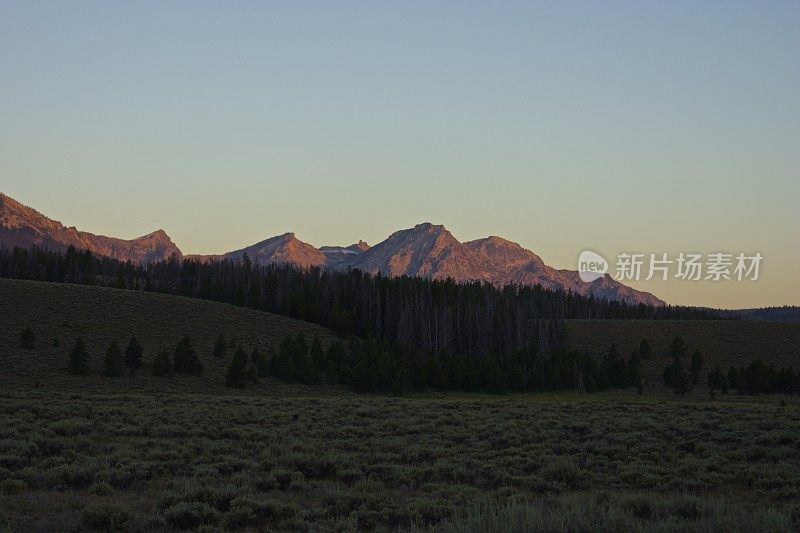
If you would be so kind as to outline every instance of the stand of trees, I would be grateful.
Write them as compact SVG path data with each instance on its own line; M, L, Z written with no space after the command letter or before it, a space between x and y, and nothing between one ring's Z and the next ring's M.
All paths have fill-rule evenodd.
M732 366L726 374L718 368L711 372L708 377L708 385L711 390L720 390L724 395L731 389L736 390L741 393L754 394L791 394L800 393L800 374L789 368L782 368L779 372L773 367L765 364L761 359L757 359L745 367L739 368Z
M295 337L287 337L279 346L268 349L269 357L264 360L268 374L288 382L310 383L337 383L349 386L357 392L402 394L411 390L435 389L500 393L512 391L537 391L575 389L591 392L611 388L622 388L641 385L640 366L635 362L632 366L620 357L614 346L599 365L587 352L559 350L546 359L539 357L534 347L507 353L492 353L481 358L458 357L446 351L422 356L374 337L365 339L351 338L348 342L334 341L324 350L318 338L309 345L301 333ZM231 361L225 383L233 387L245 387L252 372L262 377L263 373L258 370L258 361L252 356L249 362L240 354Z
M201 298L259 309L320 324L345 337L352 335L386 340L394 346L403 346L417 354L448 354L479 359L496 353L509 354L534 347L539 356L546 358L564 348L562 318L654 319L671 318L692 319L719 318L709 311L691 308L633 305L545 289L539 286L508 286L501 288L478 282L458 284L450 280L438 281L406 277L390 278L380 275L369 275L357 270L339 272L314 268L303 270L287 265L255 265L245 256L242 260L203 262L189 260L154 263L146 268L70 248L64 252L17 248L0 250L0 277L71 283L92 284Z

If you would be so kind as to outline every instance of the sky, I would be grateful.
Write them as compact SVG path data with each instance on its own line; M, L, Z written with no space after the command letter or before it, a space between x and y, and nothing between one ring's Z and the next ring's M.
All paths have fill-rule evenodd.
M800 303L800 1L735 2L393 2L38 2L1 0L0 5L0 190L66 225L129 239L163 227L185 253L220 253L289 231L313 245L378 242L394 231L426 221L445 225L460 241L498 234L534 251L553 267L576 269L579 252L592 249L613 261L618 253L759 252L764 256L758 282L645 281L630 283L675 304L744 307Z

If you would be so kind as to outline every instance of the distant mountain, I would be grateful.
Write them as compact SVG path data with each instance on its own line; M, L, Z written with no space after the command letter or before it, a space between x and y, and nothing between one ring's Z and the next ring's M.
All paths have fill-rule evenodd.
M67 227L46 217L33 209L22 204L0 192L0 244L7 246L16 246L27 247L34 246L62 250L72 246L81 250L89 250L94 253L123 261L129 261L140 264L167 260L174 255L178 258L182 258L182 253L162 229L136 239L126 240L98 235L77 230L73 227Z
M334 268L347 268L355 262L358 256L369 250L370 246L365 242L361 240L360 241L347 247L335 246L323 246L319 249L325 256L325 265Z
M458 282L475 280L492 281L492 264L484 258L472 252L468 247L461 243L443 226L424 223L408 229L395 232L382 242L356 257L351 266L372 274L379 273L391 276L415 276L436 279L451 278Z
M218 255L189 255L185 257L203 261L227 259L241 260L245 255L256 264L288 263L302 268L319 267L341 270L356 268L368 273L392 276L414 276L435 279L452 279L457 282L482 281L501 286L510 284L542 286L549 289L566 291L636 304L664 305L663 301L648 293L635 290L606 276L590 283L583 282L576 271L555 269L545 264L539 256L516 243L494 236L463 243L459 241L442 225L423 223L407 229L394 232L387 239L372 247L361 241L349 246L324 246L319 249L298 239L294 233L286 233L238 250ZM36 246L61 249L71 246L114 258L139 264L184 257L178 248L162 230L137 239L125 240L95 235L64 226L0 193L0 246Z

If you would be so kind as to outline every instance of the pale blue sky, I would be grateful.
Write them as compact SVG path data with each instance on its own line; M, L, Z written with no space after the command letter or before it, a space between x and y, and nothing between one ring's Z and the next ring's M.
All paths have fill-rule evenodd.
M445 224L462 241L495 233L517 241L559 268L574 268L578 252L588 247L613 257L618 251L761 251L765 257L761 281L753 284L637 283L673 303L733 306L800 303L800 6L800 2L264 2L0 2L0 190L60 220L85 230L129 238L163 227L186 253L224 252L289 230L314 245L380 241L394 230L425 221Z

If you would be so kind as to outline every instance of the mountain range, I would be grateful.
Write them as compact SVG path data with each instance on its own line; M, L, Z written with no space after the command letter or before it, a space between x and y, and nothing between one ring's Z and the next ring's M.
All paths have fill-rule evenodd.
M535 285L635 304L664 305L663 301L649 293L633 289L614 280L608 275L589 283L583 282L576 271L556 269L545 264L539 256L516 243L494 236L467 242L459 242L444 226L425 223L393 233L386 239L372 247L362 241L349 246L325 246L317 248L300 240L292 232L273 237L247 247L218 255L184 255L162 229L136 239L126 240L84 232L52 220L0 192L0 246L33 246L61 250L72 246L116 259L144 265L151 262L185 258L205 261L226 259L237 260L246 256L256 264L289 263L302 268L317 267L340 269L356 268L368 273L392 276L415 276L434 279L450 278L457 282L482 281L501 286L510 284Z

